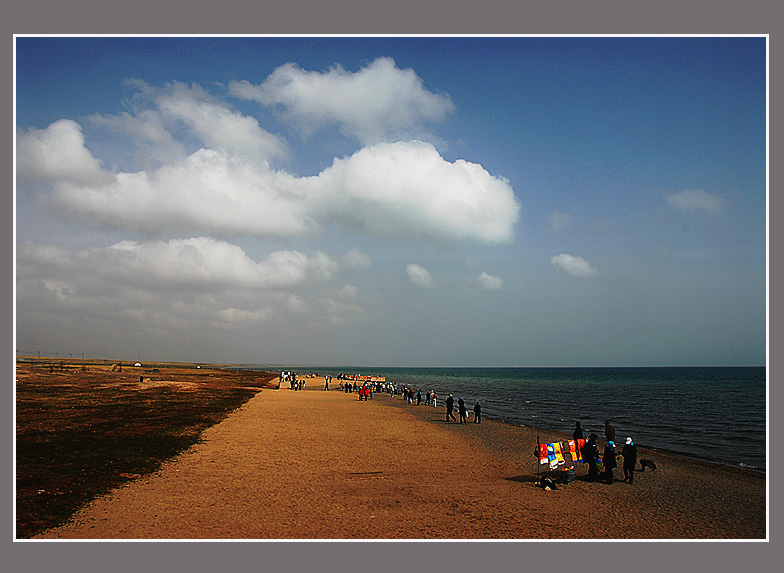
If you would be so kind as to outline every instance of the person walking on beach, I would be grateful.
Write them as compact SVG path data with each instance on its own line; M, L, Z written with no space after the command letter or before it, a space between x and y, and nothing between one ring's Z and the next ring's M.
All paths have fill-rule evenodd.
M633 442L631 437L627 437L626 442L620 454L623 456L623 463L624 481L633 484L634 469L637 462L637 450L636 446Z
M434 390L431 396L431 402L433 407L437 407L437 395Z
M607 484L612 484L614 478L613 473L614 468L617 466L616 455L617 455L614 449L614 442L610 441L605 446L602 459L602 463L604 467L604 476Z
M420 388L417 393L416 396L416 400L417 406L421 406L422 396L421 388Z
M611 442L615 442L615 428L610 424L609 420L605 420L605 435L606 441Z
M452 421L456 421L455 417L453 416L454 400L453 396L450 394L446 400L446 419L447 423L451 418Z
M575 442L575 444L578 439L584 439L583 430L580 422L578 420L576 423L575 429L572 435Z
M474 415L474 423L481 423L481 406L479 402L478 402L474 405L473 409Z
M458 409L459 413L460 423L467 424L467 411L464 400L463 400L462 395L458 400Z
M588 469L587 480L590 482L594 482L598 475L597 463L599 456L596 440L598 438L596 434L591 434L585 443L581 451L582 456L585 463L588 464Z

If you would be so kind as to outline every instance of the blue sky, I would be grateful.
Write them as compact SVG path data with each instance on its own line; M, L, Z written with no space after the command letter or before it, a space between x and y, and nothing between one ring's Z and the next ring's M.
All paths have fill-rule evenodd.
M758 37L412 38L117 38L21 37L16 39L16 347L21 351L133 359L282 364L450 366L695 365L764 364L766 356L766 40Z

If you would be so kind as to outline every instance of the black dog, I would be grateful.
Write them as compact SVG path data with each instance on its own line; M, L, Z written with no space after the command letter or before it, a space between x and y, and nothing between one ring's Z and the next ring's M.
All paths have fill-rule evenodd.
M656 470L656 466L654 462L650 460L646 459L641 459L639 460L641 467L642 468L638 471L644 472L646 468L650 468L652 470Z

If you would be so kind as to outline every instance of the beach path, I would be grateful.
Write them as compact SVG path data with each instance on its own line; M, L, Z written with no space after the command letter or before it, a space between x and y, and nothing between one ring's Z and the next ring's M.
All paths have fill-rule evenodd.
M366 402L336 389L323 391L323 379L312 378L303 391L263 390L218 425L205 430L201 441L154 473L134 480L83 507L68 524L37 536L44 539L347 539L728 538L765 537L765 478L732 471L722 476L709 466L671 457L655 472L639 473L634 485L589 483L580 480L551 492L534 487L537 465L531 453L536 442L531 430L489 420L464 426L444 423L442 408L406 406L399 397L377 396Z

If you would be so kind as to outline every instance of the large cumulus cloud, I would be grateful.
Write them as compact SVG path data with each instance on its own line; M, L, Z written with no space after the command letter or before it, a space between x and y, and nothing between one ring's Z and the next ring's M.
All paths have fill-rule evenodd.
M252 235L262 237L291 237L316 233L325 223L340 222L354 231L393 237L498 243L511 241L519 207L508 181L491 175L480 165L462 160L447 162L431 144L417 141L377 144L338 160L315 177L300 177L218 150L203 148L174 163L150 170L112 173L101 168L84 143L77 123L57 123L45 129L20 134L19 174L46 176L53 184L50 200L60 212L87 217L111 226L150 233L175 232L186 234ZM70 157L77 157L80 164L88 167L81 176L66 169ZM51 145L47 142L59 137L70 145Z

